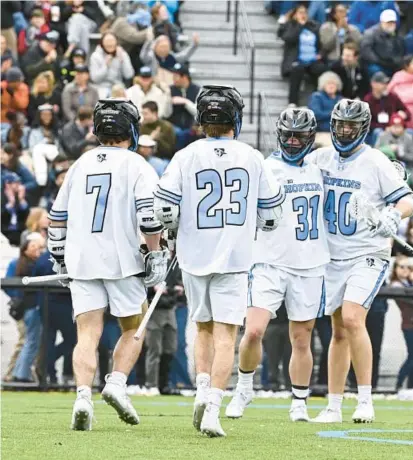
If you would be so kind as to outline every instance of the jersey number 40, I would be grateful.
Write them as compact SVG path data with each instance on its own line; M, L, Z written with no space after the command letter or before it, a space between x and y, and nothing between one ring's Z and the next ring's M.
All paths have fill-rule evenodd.
M223 228L224 224L240 226L244 225L247 213L247 200L249 189L249 174L244 168L233 168L224 171L224 183L218 171L211 169L207 169L196 173L196 186L198 190L204 190L209 188L209 192L199 203L197 209L197 228L202 229ZM222 209L216 208L212 210L222 199L224 187L233 187L230 193L230 202L238 207L237 213L232 209Z
M325 201L324 210L324 215L325 219L328 223L328 231L332 234L337 234L337 229L342 235L347 236L352 235L356 232L357 224L355 220L351 219L348 207L351 195L351 192L345 192L338 196L337 203L336 200L336 195L335 190L329 190Z

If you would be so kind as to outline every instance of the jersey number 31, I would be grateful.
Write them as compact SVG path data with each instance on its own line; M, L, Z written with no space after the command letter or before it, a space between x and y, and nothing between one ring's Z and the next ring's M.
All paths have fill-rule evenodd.
M199 203L197 209L197 225L199 229L223 228L224 224L240 226L244 225L247 213L247 200L249 189L249 176L247 170L240 168L225 169L224 178L224 184L218 171L211 169L204 170L196 173L196 185L198 190L204 190L209 188L209 192ZM230 200L231 204L237 205L238 211L236 212L232 209L218 209L212 210L221 200L223 196L223 187L234 187L230 193Z

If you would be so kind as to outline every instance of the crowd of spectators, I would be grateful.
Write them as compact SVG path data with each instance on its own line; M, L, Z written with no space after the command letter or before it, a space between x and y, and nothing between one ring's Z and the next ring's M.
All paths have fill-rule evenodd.
M136 104L141 114L141 134L137 153L143 156L160 176L177 150L184 147L201 136L195 124L195 103L200 87L191 82L190 58L196 52L200 39L198 34L185 36L179 21L180 2L174 0L160 1L128 1L39 0L35 1L3 1L1 7L1 165L1 231L11 245L20 247L20 256L9 264L6 277L53 274L49 254L45 248L47 212L51 207L70 165L88 150L97 146L99 142L93 132L93 109L99 98L126 97ZM50 294L48 312L42 311L43 293L27 295L18 290L9 289L10 312L16 321L19 338L4 379L27 383L41 377L45 361L49 383L57 382L55 362L63 355L63 383L72 381L71 354L77 337L71 316L70 292ZM181 281L177 280L170 288L164 317L155 315L148 328L148 359L140 375L147 375L147 387L168 387L168 375L178 345L175 308L186 304ZM117 323L109 314L99 350L102 382L107 371L111 353L120 333ZM42 325L44 314L48 315L47 349L41 349ZM175 381L190 385L188 374L181 377L175 374ZM63 341L56 346L57 333L61 334ZM133 373L131 383L138 377Z

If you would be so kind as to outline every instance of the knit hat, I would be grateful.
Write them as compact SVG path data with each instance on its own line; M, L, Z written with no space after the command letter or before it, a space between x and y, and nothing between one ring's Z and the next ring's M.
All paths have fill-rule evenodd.
M17 82L23 81L24 77L22 71L17 67L11 67L6 73L6 80L8 83Z

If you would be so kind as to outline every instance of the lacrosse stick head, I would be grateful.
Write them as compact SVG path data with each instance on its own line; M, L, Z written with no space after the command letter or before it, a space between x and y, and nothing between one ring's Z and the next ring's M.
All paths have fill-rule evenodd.
M392 163L396 170L399 176L402 180L407 182L407 181L409 178L409 174L406 169L402 162L401 162L397 160L392 160Z
M351 217L358 221L363 220L368 223L369 226L376 226L379 220L380 213L373 204L368 201L361 191L352 193L349 202L349 212Z

